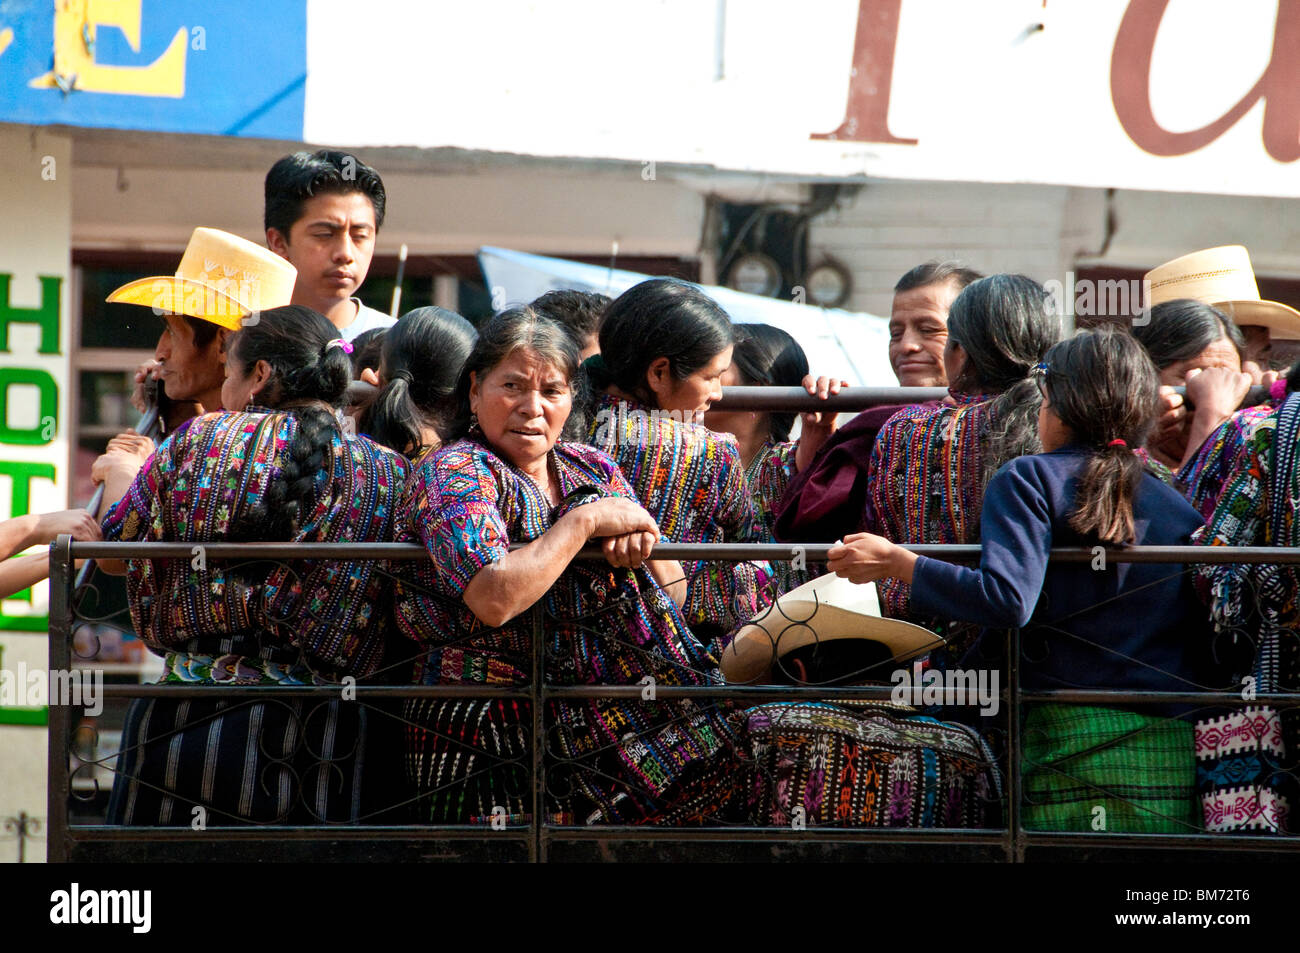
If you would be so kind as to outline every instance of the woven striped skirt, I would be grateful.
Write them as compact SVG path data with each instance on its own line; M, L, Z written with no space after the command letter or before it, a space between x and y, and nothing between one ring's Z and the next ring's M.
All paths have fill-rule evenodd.
M1024 796L1023 825L1028 830L1073 831L1103 831L1134 833L1188 833L1199 829L1195 776L1193 726L1183 721L1094 706L1047 704L1028 707L1024 723L1023 786Z
M211 826L257 824L307 825L328 822L356 822L360 816L361 774L365 762L366 712L357 702L310 700L153 699L133 699L127 713L108 812L108 824L153 826Z
M587 702L549 702L543 732L544 813L551 824L695 823L722 816L732 805L737 790L731 773L720 768L729 764L735 739L728 719L720 710L685 704L632 704L604 699ZM532 816L532 720L530 703L523 699L465 700L420 699L407 702L406 772L414 791L416 821L449 824L527 823Z
M762 826L818 825L851 827L982 828L999 815L1001 787L992 753L975 732L964 726L878 705L811 703L771 703L747 710L749 757L746 766L752 822Z

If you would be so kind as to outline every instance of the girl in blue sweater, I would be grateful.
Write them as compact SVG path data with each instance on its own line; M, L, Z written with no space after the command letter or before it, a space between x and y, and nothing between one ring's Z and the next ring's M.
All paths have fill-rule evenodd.
M1155 368L1139 344L1124 332L1104 328L1081 333L1052 347L1040 368L1043 402L1038 421L1043 453L1019 457L1004 465L988 484L981 517L982 558L978 570L917 556L879 536L855 533L831 550L827 568L859 584L890 576L911 584L911 611L970 621L994 629L1021 627L1023 688L1201 691L1213 677L1207 660L1212 628L1184 565L1161 563L1047 563L1052 546L1186 545L1203 520L1184 498L1152 474L1132 451L1144 444L1154 421L1158 383ZM1025 715L1025 826L1030 829L1186 832L1197 828L1193 728L1184 706L1145 707L1141 713L1110 707L1048 703L1031 706ZM967 658L976 657L1002 634L990 632Z

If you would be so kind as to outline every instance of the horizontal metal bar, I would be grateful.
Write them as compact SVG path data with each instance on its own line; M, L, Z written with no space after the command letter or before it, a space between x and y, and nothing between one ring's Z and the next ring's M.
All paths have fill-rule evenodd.
M824 399L809 395L803 387L755 386L722 387L722 398L711 405L713 411L803 411L834 410L838 412L861 411L875 406L916 404L942 400L950 394L946 388L900 387L847 387ZM349 386L348 401L354 404L366 403L377 391L372 385L358 381ZM1256 406L1269 400L1268 388L1256 386L1249 390L1241 406ZM1185 387L1174 387L1175 393L1185 397Z
M274 560L324 559L328 558L404 560L429 558L426 550L416 544L402 543L214 543L130 542L73 542L70 549L74 558L121 559L193 558L195 546L201 545L205 559ZM1111 563L1300 564L1300 547L1136 546L1104 550L1106 562ZM666 559L731 561L793 559L797 550L807 561L825 561L832 544L761 544L741 543L707 544L661 543L653 549L653 557ZM950 561L979 559L980 545L907 544L906 549L919 555ZM1069 563L1087 563L1099 557L1097 552L1087 547L1063 547L1050 550L1051 560ZM604 559L599 547L587 547L578 554L579 558Z
M1083 704L1145 703L1160 704L1199 704L1234 707L1252 707L1267 706L1287 708L1300 706L1300 693L1257 694L1249 699L1242 698L1240 686L1221 692L1204 691L1198 692L1174 692L1140 691L1119 692L1081 689L1033 691L1021 690L1020 697L1023 702L1049 702Z
M824 399L809 395L803 387L760 386L743 387L723 387L723 397L711 405L710 409L720 411L797 411L833 410L842 412L857 411L884 405L907 405L942 400L949 395L947 388L893 387L847 387Z
M1144 847L1170 849L1208 848L1234 850L1255 850L1277 848L1288 850L1300 850L1300 835L1272 834L1249 835L1205 832L1200 833L1174 834L1101 832L1068 832L1024 831L1023 842L1028 846L1068 846L1078 848L1095 848Z
M338 699L346 687L350 700L354 691L356 700L389 698L398 699L418 698L527 699L533 697L528 686L511 687L465 684L391 686L387 685L369 685L359 682L354 685L341 683L325 685L228 685L172 683L102 685L99 695L106 698L216 698L224 696L245 699L290 698L319 698ZM94 671L92 663L78 667L84 670Z
M145 827L98 825L73 825L68 828L71 840L89 842L96 841L119 842L148 841L243 841L268 839L317 840L432 840L451 839L527 841L531 836L530 825L517 824L497 830L484 825L427 826L340 825L323 824L314 826L243 825L236 827L207 826L205 830L195 830L188 827Z
M1300 693L1261 693L1247 699L1235 688L1222 691L1176 692L1104 690L1097 689L1022 691L1019 700L1026 702L1118 705L1159 704L1200 705L1238 708L1268 706L1280 708L1300 707ZM765 701L890 702L895 687L887 685L856 686L680 685L654 685L654 699L737 699L752 703ZM237 698L245 700L275 698L339 698L344 684L283 686L164 683L101 685L100 698ZM355 700L424 698L527 699L534 697L528 686L509 687L465 684L421 685L368 685L361 683L346 686L350 699L355 691ZM553 700L607 698L640 700L647 697L648 685L550 685L542 686L536 694ZM1001 700L1010 701L1008 689L995 695ZM93 672L93 664L81 668Z
M1006 830L991 828L882 828L815 826L797 830L786 826L752 827L562 826L544 824L541 832L549 841L644 841L662 843L720 842L782 844L814 842L922 844L929 842L992 846L1004 843ZM99 825L72 825L67 831L72 842L120 842L162 841L207 842L279 840L312 841L351 840L406 841L459 840L526 842L530 835L528 826L516 825L497 830L481 825L382 826L378 825L259 826L215 827L197 831L187 827L134 827ZM1160 834L1024 831L1025 846L1054 846L1119 848L1137 846L1169 849L1300 850L1300 836L1215 833Z

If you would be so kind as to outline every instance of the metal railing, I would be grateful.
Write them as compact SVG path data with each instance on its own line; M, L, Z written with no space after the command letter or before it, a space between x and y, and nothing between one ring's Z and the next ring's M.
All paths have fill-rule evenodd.
M1300 847L1300 837L1281 834L1167 834L1075 833L1026 830L1021 821L1024 736L1020 705L1023 701L1138 706L1155 703L1286 709L1300 706L1300 694L1261 694L1246 702L1238 693L1085 690L1027 691L1021 688L1019 631L1008 632L1008 679L1000 698L1007 716L1005 747L998 758L1006 781L1004 827L982 829L792 828L733 826L678 827L574 826L550 823L544 805L546 702L561 700L642 697L639 685L548 685L545 678L544 619L536 608L531 615L532 673L527 686L438 685L355 685L355 701L422 698L527 698L531 705L530 779L533 811L528 822L497 829L476 825L388 824L180 828L125 827L70 824L72 709L50 705L48 856L51 861L147 858L202 859L247 855L254 846L275 858L307 860L345 857L383 859L644 859L647 849L657 858L700 859L910 859L925 858L1025 860L1027 853L1088 857L1099 851L1137 856L1174 849L1238 854L1242 851L1291 852ZM61 536L51 549L50 670L71 669L74 614L73 566L76 557L191 559L189 543L77 543ZM429 558L420 546L405 544L208 544L206 559L296 560L331 557L398 561ZM882 701L891 697L889 687L664 686L657 687L657 698L744 702L858 699ZM339 686L233 687L165 684L104 686L105 698L339 699ZM1107 562L1300 563L1300 551L1252 547L1138 547L1105 551ZM661 558L726 560L791 558L790 546L749 544L703 545L662 544L655 553ZM979 546L909 546L918 554L960 561L978 559ZM1059 549L1052 552L1054 562L1089 562L1096 557L1091 549ZM829 546L801 546L808 561L824 560ZM598 550L587 550L579 558L601 558Z
M527 686L356 684L355 703L435 698L528 700L531 707L529 770L532 809L529 822L492 829L477 825L383 824L177 828L70 824L73 741L72 709L50 705L47 842L49 860L204 859L244 857L256 847L264 859L506 860L645 859L648 848L656 859L1023 860L1037 856L1159 856L1172 849L1231 855L1254 851L1300 857L1300 836L1194 833L1178 834L1066 833L1026 830L1022 822L1022 702L1067 702L1106 705L1182 704L1287 709L1300 706L1300 694L1261 694L1249 700L1227 692L1025 691L1020 683L1020 632L1007 632L1007 680L999 696L1006 720L1004 744L998 758L1005 779L1003 825L982 829L706 826L699 827L605 826L581 827L551 823L545 814L545 714L547 701L642 697L639 685L547 685L544 617L538 608L530 609L531 671ZM75 543L61 536L51 548L50 671L70 670L77 603L73 566L76 558L191 559L191 543ZM937 388L850 388L823 402L796 388L725 388L718 410L860 410L872 405L940 400L947 392ZM334 556L355 560L409 560L429 558L420 546L399 544L204 543L206 558L282 561ZM889 700L889 687L659 686L657 698L739 702L804 701L827 699ZM339 686L245 687L164 684L104 686L105 698L338 699ZM1299 550L1252 547L1134 547L1105 551L1110 563L1300 563ZM729 544L706 545L661 544L654 553L662 559L707 560L790 559L791 545ZM979 546L909 545L918 554L956 561L978 560ZM1053 549L1053 562L1091 562L1097 554L1091 549ZM830 545L797 547L809 563L824 561ZM1266 396L1256 387L1245 403L1261 402ZM603 558L591 548L578 558Z

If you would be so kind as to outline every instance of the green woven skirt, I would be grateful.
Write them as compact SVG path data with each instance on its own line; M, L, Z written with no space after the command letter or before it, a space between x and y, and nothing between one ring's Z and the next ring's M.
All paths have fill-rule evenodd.
M1024 796L1023 825L1026 830L1063 831L1104 831L1128 833L1187 833L1198 829L1193 725L1174 719L1153 717L1127 711L1081 705L1049 704L1029 706L1025 716L1022 771Z

